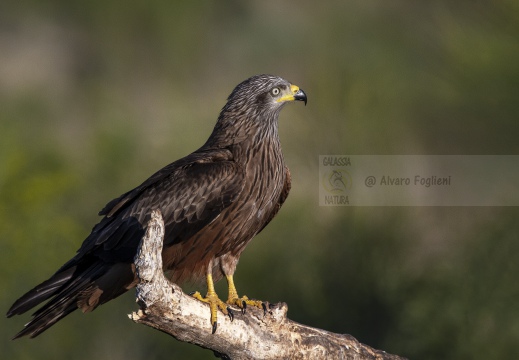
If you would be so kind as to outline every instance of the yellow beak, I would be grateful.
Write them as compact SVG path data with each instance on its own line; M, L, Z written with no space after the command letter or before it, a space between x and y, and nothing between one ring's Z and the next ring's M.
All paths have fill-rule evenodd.
M304 102L306 106L307 101L307 97L304 91L297 86L295 85L291 85L290 88L290 93L287 94L281 97L276 101L278 102L291 101L297 100L298 101L304 101Z

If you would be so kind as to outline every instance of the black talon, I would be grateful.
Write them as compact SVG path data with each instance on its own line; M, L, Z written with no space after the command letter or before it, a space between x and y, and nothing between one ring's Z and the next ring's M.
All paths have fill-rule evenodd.
M231 322L234 320L234 314L230 307L227 307L228 315Z
M217 322L215 321L212 326L212 333L213 335L216 331L217 327Z
M196 292L197 291L193 291L188 294L189 296L193 296Z
M261 305L262 303L262 307L264 312L264 316L266 316L267 310L267 305L266 307L265 303L262 302Z
M244 301L242 301L242 314L245 314L246 313L247 303Z

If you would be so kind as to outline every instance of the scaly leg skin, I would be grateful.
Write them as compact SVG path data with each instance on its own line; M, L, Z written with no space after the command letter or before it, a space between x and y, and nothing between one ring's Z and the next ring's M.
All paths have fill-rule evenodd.
M234 283L232 275L226 275L228 283L228 293L229 293L228 297L227 304L231 305L235 305L241 309L243 314L245 313L247 306L254 306L264 310L264 316L267 310L266 305L262 301L256 300L252 300L245 296L239 297Z
M207 294L204 298L198 291L192 294L193 297L201 301L209 304L210 308L211 315L212 333L214 334L217 328L217 314L218 308L226 315L228 315L232 322L233 319L233 315L226 303L220 300L216 292L215 292L213 280L212 275L208 273L207 278Z

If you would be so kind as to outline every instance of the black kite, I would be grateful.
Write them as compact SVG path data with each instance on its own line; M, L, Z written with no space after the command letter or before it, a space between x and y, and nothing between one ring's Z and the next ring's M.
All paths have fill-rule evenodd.
M25 336L35 337L76 309L88 312L124 293L138 282L133 261L152 209L161 209L165 224L163 255L164 268L173 282L206 278L208 289L206 298L197 293L193 296L210 304L212 327L216 330L217 308L227 314L227 304L244 308L248 305L262 306L261 302L239 297L233 282L233 276L240 255L249 241L273 219L288 195L290 188L290 173L284 162L278 135L278 114L287 101L300 100L306 102L306 94L296 86L279 77L268 75L258 75L245 80L234 89L220 113L212 134L203 146L191 154L164 167L136 188L109 202L100 212L104 217L93 229L73 258L66 263L51 277L18 299L7 313L8 317L21 314L47 300L49 301L34 313L33 318L14 338ZM229 293L227 303L222 302L215 293L213 283L224 276L228 279Z

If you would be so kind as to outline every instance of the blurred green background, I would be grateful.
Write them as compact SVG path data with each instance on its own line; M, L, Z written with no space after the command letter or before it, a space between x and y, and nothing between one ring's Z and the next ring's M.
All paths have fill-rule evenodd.
M318 2L312 1L114 1L10 0L0 3L0 307L4 313L19 295L45 279L72 256L98 219L97 214L106 202L135 186L159 168L199 147L211 132L218 113L234 86L251 75L268 72L287 78L308 92L308 106L287 106L280 116L280 136L293 181L292 193L277 219L246 248L236 274L238 291L258 299L288 302L290 318L306 324L354 336L365 344L414 359L519 359L519 211L517 207L318 207L318 156L326 154L519 154L519 4L516 0L437 2L363 0ZM133 291L87 315L74 313L34 340L9 341L30 317L26 315L0 321L0 347L4 359L211 359L213 353L174 340L161 333L131 322L125 315L137 309ZM225 297L225 285L218 288Z

